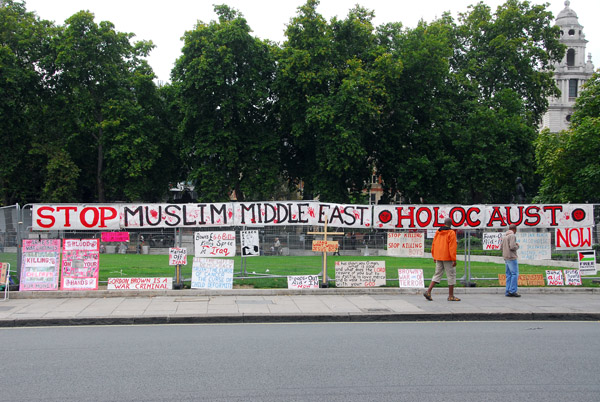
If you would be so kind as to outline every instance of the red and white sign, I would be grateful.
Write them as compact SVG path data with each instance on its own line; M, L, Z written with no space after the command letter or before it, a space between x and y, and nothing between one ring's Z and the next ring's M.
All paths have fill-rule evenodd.
M63 244L62 273L61 278L61 290L97 290L99 278L99 239L64 239Z
M503 235L503 233L499 232L484 232L483 235L482 242L483 246L483 250L498 250L501 248L501 244Z
M296 276L287 276L288 289L319 289L319 279L318 275L300 275Z
M583 228L556 228L555 245L556 250L590 249L592 248L593 236L592 238L593 231L592 227L587 227Z
M120 230L120 216L121 206L114 204L110 205L94 204L95 205L82 204L60 205L44 205L34 204L32 210L32 226L33 230L60 230L64 229L75 230Z
M185 248L170 248L169 251L169 265L187 265L187 249Z
M561 270L546 270L546 275L547 285L550 286L563 286L564 284L562 272Z
M582 282L580 272L578 269L565 269L564 272L564 279L565 285L581 286Z
M172 278L153 277L155 278L108 278L107 290L167 290L172 289Z
M194 232L195 257L233 257L236 253L236 235L235 231L211 232L206 231L204 232Z
M387 237L387 256L406 257L420 257L424 256L424 233L408 233L388 232Z

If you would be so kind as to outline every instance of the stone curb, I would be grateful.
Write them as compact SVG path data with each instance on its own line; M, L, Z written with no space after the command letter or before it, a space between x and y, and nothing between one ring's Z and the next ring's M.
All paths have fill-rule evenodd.
M600 321L600 313L446 313L415 314L405 313L379 314L345 314L325 314L275 315L263 315L237 314L217 316L165 316L143 317L54 318L44 319L20 319L0 320L0 328L63 326L155 325L178 324L208 324L231 323L243 324L262 323L308 323L331 322L421 322L476 321Z
M123 298L142 297L183 297L206 296L275 296L308 295L320 296L325 295L397 295L402 294L411 295L423 293L423 289L387 288L325 288L321 289L247 289L213 290L192 289L176 290L108 290L86 291L51 291L47 292L39 291L10 292L9 299L95 298L119 297ZM582 287L548 287L526 288L520 287L518 293L527 294L587 293L600 294L600 288ZM458 287L453 291L457 294L500 294L505 292L505 287ZM447 288L438 286L433 293L443 293Z

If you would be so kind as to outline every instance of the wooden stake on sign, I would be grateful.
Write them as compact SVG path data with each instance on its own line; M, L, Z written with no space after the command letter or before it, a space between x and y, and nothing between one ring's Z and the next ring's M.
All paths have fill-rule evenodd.
M323 235L323 239L326 243L327 239L327 235L344 235L344 233L342 232L328 232L327 229L328 219L326 216L325 219L324 232L307 232L307 234L316 235ZM323 250L323 284L325 288L327 285L328 280L327 273L327 251Z

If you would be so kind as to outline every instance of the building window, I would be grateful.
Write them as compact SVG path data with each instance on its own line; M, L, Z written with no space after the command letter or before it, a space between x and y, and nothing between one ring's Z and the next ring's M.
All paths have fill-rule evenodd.
M566 116L566 121L569 122L570 122L571 118L571 115L570 114Z
M569 49L567 52L567 66L569 66L571 67L575 65L575 50L573 49Z
M576 79L569 79L569 98L576 98L577 96L577 92L578 80Z
M568 32L569 35L571 36L575 35L575 31L574 29L570 29Z

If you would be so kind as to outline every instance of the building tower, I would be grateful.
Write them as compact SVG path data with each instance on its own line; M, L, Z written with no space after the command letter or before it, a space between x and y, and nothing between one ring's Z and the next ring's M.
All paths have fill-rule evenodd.
M587 41L583 32L583 26L579 24L578 16L570 7L570 1L566 0L564 9L559 14L556 20L556 26L560 27L560 42L568 47L563 60L554 65L555 69L554 75L557 85L561 92L561 96L550 98L548 111L544 115L541 128L549 128L551 132L558 132L568 128L574 104L583 84L592 76L594 69L591 59L591 54L585 55L585 50Z

